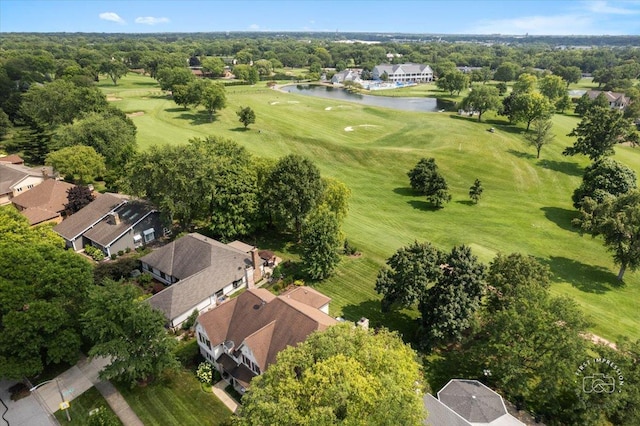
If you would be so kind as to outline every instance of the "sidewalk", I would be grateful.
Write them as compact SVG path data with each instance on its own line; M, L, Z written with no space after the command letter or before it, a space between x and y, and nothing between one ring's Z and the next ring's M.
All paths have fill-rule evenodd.
M235 414L238 408L238 403L231 397L224 390L228 383L223 380L221 380L214 385L213 384L212 390L215 396L223 403Z
M63 398L67 401L71 401L93 386L98 390L125 426L143 426L143 424L114 386L109 381L101 381L98 377L99 372L109 361L104 358L96 358L90 362L84 357L73 367L63 373L49 383L43 385L34 391L51 413L58 411Z

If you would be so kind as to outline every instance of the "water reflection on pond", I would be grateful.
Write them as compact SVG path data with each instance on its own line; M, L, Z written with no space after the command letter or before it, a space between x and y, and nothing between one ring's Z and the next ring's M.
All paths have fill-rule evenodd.
M453 107L453 103L434 98L422 97L386 97L366 95L349 92L343 89L320 85L298 84L300 85L291 85L282 87L282 90L290 93L313 96L336 100L360 103L365 105L389 108L400 110L433 112L445 109L449 110Z

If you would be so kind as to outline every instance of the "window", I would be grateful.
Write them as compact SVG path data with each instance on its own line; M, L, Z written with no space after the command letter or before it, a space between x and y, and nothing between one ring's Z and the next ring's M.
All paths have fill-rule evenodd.
M243 280L241 279L239 279L233 282L233 289L235 289L242 285Z
M142 241L142 236L140 234L136 234L133 236L133 240L136 245Z
M145 243L151 242L151 241L155 240L155 232L153 228L151 228L143 231L144 239Z

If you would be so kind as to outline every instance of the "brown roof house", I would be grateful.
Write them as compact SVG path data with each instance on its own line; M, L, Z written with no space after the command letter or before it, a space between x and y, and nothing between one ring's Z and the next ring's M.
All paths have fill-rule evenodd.
M52 175L52 171L50 167L32 168L27 167L21 164L15 164L9 161L0 161L0 206L5 205L10 203L13 197L17 196L29 190L42 183Z
M172 328L179 327L191 314L196 309L201 313L216 306L224 300L226 296L245 287L252 288L261 280L264 270L256 248L238 241L225 244L197 233L192 233L179 238L141 258L142 270L152 274L155 279L168 286L147 300L154 308L163 312L168 320L168 326Z
M75 185L62 181L58 181L53 179L48 179L30 190L13 197L12 202L16 207L29 221L30 225L34 225L47 222L61 223L67 200L68 190L74 187Z
M424 422L425 425L436 426L446 425L451 426L522 426L526 425L510 414L509 414L501 396L477 380L452 379L439 391L437 400L432 394L425 394L423 399L425 407L429 413L427 418Z
M74 214L70 216L54 227L54 231L63 237L68 248L81 252L87 244L99 248L107 256L127 248L135 248L151 242L162 235L163 229L161 225L159 212L148 202L141 200L131 200L125 195L106 193L97 195L96 199Z
M265 289L251 289L199 316L195 325L201 354L220 372L224 380L233 385L235 389L242 393L248 388L252 378L264 372L276 359L277 353L290 346L294 346L306 340L311 333L324 330L338 322L317 307L324 306L330 299L312 288L300 287L297 291L276 296Z

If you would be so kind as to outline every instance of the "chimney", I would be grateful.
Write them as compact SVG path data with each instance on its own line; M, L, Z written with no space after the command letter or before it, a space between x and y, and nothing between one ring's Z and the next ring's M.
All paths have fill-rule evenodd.
M121 222L119 215L117 212L112 212L111 215L111 220L108 222L114 222L111 224L115 225L119 225Z
M42 167L41 171L43 176L44 180L47 180L49 177L48 171L46 167Z
M254 268L253 275L253 279L254 283L258 283L262 278L262 260L259 255L257 248L254 247L251 251L253 270Z

